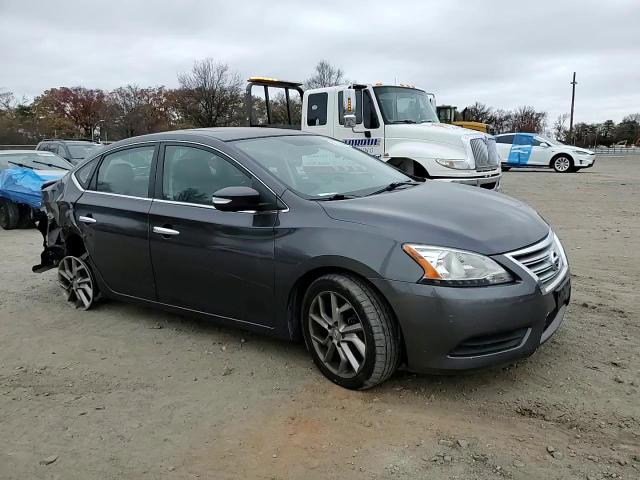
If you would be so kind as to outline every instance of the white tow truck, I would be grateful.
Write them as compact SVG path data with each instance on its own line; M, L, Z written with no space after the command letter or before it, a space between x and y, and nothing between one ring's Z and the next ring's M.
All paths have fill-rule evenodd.
M248 125L301 129L308 132L333 137L379 158L412 175L436 180L457 182L489 189L498 189L501 178L500 162L494 138L487 134L439 122L434 106L434 95L410 86L358 84L303 90L302 84L265 77L250 77L246 91Z

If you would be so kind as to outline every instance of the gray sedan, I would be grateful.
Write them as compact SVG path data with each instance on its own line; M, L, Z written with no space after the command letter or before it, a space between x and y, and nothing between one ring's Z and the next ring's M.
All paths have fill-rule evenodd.
M46 247L35 272L57 267L59 281L68 301L81 308L92 308L99 295L154 306L292 340L304 339L316 365L330 380L346 388L363 389L383 382L400 366L419 372L450 372L493 365L528 356L560 327L571 293L568 261L558 237L534 210L513 198L483 189L411 178L381 161L343 143L328 138L286 130L251 128L223 128L177 131L132 138L111 145L44 192L50 223L44 232Z

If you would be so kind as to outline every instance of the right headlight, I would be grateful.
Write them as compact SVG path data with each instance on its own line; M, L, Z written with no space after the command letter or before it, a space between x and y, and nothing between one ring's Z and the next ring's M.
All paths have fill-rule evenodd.
M477 253L442 247L414 244L404 244L402 248L423 270L424 274L421 282L447 286L484 286L508 283L514 280L513 276L491 258Z
M473 169L473 168L466 159L444 159L436 158L435 161L439 164L445 167L455 169Z

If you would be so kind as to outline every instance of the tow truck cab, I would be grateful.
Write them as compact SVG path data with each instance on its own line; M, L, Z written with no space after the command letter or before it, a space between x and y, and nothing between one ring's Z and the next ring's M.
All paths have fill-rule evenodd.
M263 77L250 77L246 91L247 125L297 129L335 138L381 159L412 175L444 181L451 181L478 186L489 189L498 189L501 177L500 162L493 136L440 122L435 111L433 95L409 86L356 84L303 90L300 83L284 81Z

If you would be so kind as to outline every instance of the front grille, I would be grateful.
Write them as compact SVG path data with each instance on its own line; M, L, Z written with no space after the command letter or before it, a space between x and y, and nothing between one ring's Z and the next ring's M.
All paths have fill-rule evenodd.
M471 357L498 353L518 347L522 342L529 328L522 328L520 329L494 334L472 337L462 342L448 354L449 357L459 358L464 357Z
M534 277L538 279L541 284L543 292L546 293L555 287L562 279L567 269L566 261L560 246L555 240L553 233L550 233L544 240L530 247L508 254L508 256L532 273Z
M499 158L496 147L495 139L487 137L471 138L470 143L471 148L474 158L477 171L483 171L495 169L499 163Z

